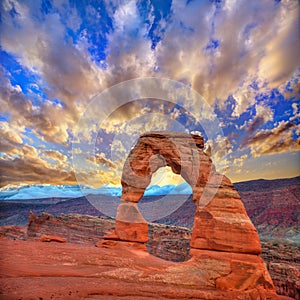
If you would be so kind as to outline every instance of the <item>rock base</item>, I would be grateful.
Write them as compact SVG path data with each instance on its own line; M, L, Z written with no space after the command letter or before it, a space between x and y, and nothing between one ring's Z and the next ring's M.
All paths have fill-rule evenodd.
M119 240L133 242L146 243L148 240L148 224L141 214L138 208L137 204L124 202L119 205L117 213L115 233Z

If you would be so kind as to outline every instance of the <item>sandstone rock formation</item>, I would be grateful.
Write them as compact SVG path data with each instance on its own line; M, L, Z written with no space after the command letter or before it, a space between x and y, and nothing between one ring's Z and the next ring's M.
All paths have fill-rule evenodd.
M240 198L228 178L217 173L210 158L203 152L203 139L198 136L184 134L159 132L143 135L129 155L124 167L122 179L122 202L119 207L115 224L111 219L85 217L87 222L82 222L77 215L70 226L60 228L56 235L66 240L68 243L39 243L35 241L18 241L0 240L2 253L0 264L0 284L4 289L1 296L22 295L23 299L45 298L65 299L68 295L74 299L130 299L143 299L147 298L164 299L238 299L242 300L283 299L276 295L273 283L263 261L259 255L261 248L258 235L245 210ZM159 234L153 232L153 224L149 226L139 210L137 205L151 179L152 175L159 167L170 166L175 173L180 174L191 185L196 208L190 246L190 253L182 253L187 259L182 262L174 262L163 260L147 253L146 246L150 252L159 251L152 239L164 237L165 228L159 228ZM42 220L31 214L28 229L28 239L38 239L44 235L55 234L44 229L44 223L50 223L50 228L58 229L56 217L44 214ZM68 242L76 240L76 228L83 226L84 237L90 244L89 233L95 240L95 231L102 240L94 243L98 247L92 247L85 245L73 245ZM187 241L189 234L187 229L183 229L180 236ZM183 245L175 243L174 252ZM38 293L32 287L42 286ZM69 218L63 215L62 221ZM170 248L170 242L165 244Z
M75 214L71 215L62 214L58 217L52 215L47 213L43 213L39 216L38 216L31 212L29 218L27 233L27 237L23 239L40 239L44 235L55 235L64 238L67 242L89 244L94 245L101 238L112 233L115 227L115 220L103 217L95 217L84 215Z
M117 233L117 237L121 240L132 242L139 242L143 243L148 241L148 225L146 221L141 214L136 204L128 202L126 203L121 203L118 208L117 215L116 223Z
M178 263L163 260L147 253L143 244L130 242L110 241L95 246L67 243L45 243L34 241L22 241L0 240L1 255L0 260L0 299L72 299L77 300L106 299L132 299L136 300L155 299L163 300L172 299L195 299L226 300L230 299L249 300L267 300L292 299L278 296L270 289L267 283L261 279L259 284L255 281L255 277L248 274L249 266L253 268L259 264L255 261L245 261L246 255L235 257L230 253L222 260L222 253L210 251L203 251L201 257L196 257L186 262ZM240 281L236 272L231 273L232 268L239 270L240 279L248 278L250 288L245 290L245 281ZM259 267L256 272L262 272ZM247 256L255 258L252 254ZM241 269L246 266L246 270ZM232 281L236 285L231 285Z
M133 239L125 239L123 232L125 226L132 227L136 241L144 242L147 235L147 228L137 206L130 208L135 214L126 213L122 207L126 204L127 210L141 199L146 188L149 184L153 173L161 167L167 166L171 167L174 173L179 174L191 185L193 193L193 200L197 207L194 219L194 224L191 242L191 248L229 252L255 254L260 254L261 248L258 233L248 217L240 197L227 177L217 173L209 156L203 152L204 142L202 136L173 132L153 132L142 135L135 146L131 151L124 165L122 177L122 198L124 202L120 206L117 216L116 232L120 239L131 241Z
M193 199L196 209L190 246L192 258L189 262L206 270L204 273L198 270L197 281L211 281L217 289L232 290L262 290L275 291L272 281L262 259L257 255L261 253L261 247L258 234L247 214L240 197L227 177L217 173L210 158L203 151L204 144L202 136L171 132L153 132L142 135L135 146L131 151L124 165L122 177L122 190L121 203L117 212L115 232L119 240L141 242L147 241L148 233L148 227L136 204L141 199L146 188L149 184L153 173L161 167L169 166L175 174L180 174L191 185L193 193ZM182 272L179 266L176 273ZM164 275L160 275L164 282ZM210 274L207 278L207 269Z
M53 234L61 236L69 243L81 244L93 247L96 243L97 247L111 249L111 245L118 247L118 242L114 240L106 240L107 236L112 236L115 228L115 220L109 218L80 215L65 215L55 216L44 213L40 217L31 213L30 220L30 225L28 228L28 237L24 228L22 228L23 235L20 235L19 229L15 235L16 227L1 227L0 238L1 241L1 234L3 238L16 240L40 240L40 237L45 234ZM273 245L269 243L262 243L262 252L261 256L264 260L266 264L278 294L289 296L296 299L300 299L299 288L300 253L297 247L278 245ZM191 258L190 253L190 248L191 230L184 227L150 223L148 225L149 233L149 237L146 245L148 253L167 261L180 262L187 261ZM217 271L212 268L212 264L206 264L200 260L199 265L202 269L202 273L213 274ZM221 258L224 252L218 252ZM254 255L249 255L245 258L252 257ZM219 265L224 266L221 260ZM206 262L211 262L211 260L206 260ZM232 261L235 262L235 256ZM195 271L195 275L199 267ZM139 243L140 246L144 245Z

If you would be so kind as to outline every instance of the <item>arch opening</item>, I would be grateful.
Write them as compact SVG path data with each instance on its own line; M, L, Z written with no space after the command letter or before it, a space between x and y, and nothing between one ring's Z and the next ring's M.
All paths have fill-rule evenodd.
M138 203L138 207L142 215L146 221L160 224L180 226L191 228L193 225L193 217L195 209L195 206L192 200L192 188L184 179L180 174L176 174L167 166L165 167L161 167L152 174L152 178L150 183L141 199ZM184 206L187 210L182 215L182 206Z
M191 259L190 252L191 228L193 227L194 215L196 207L192 200L192 191L191 187L180 174L175 174L169 166L165 166L157 169L152 175L151 181L145 193L139 203L144 204L139 207L141 213L147 221L149 219L154 221L148 223L148 240L146 244L146 249L149 254L153 255L165 260L177 262L183 262ZM158 208L163 217L154 218ZM163 198L163 201L155 208L153 208L156 202ZM151 189L151 196L147 195L148 188Z

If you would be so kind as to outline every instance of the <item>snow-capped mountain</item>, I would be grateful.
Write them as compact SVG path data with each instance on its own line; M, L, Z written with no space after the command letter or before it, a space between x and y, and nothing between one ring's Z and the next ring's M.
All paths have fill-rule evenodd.
M20 184L18 185L7 185L1 188L0 189L0 200L34 199L55 198L73 198L80 197L86 195L93 194L97 195L97 194L109 196L121 196L122 189L121 186L117 187L106 185L98 188L94 188L86 186L74 185L61 185L39 184ZM161 187L157 185L149 186L146 190L144 196L152 196L172 194L192 194L191 187L186 183L178 185L166 185Z

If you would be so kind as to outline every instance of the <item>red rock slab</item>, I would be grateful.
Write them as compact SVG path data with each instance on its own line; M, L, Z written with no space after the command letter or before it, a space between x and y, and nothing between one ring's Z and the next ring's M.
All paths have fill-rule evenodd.
M258 234L254 226L246 213L233 212L225 207L223 209L215 210L211 210L208 208L198 208L195 213L193 230L191 240L191 247L199 249L214 250L239 253L260 254L261 252L261 247ZM230 203L230 199L226 200Z
M0 226L0 239L2 238L7 239L5 238L12 239L25 240L27 237L27 227L23 226Z
M223 270L223 275L216 278L215 283L216 287L220 289L233 290L249 290L255 288L276 292L271 278L265 266L263 259L259 256L239 253L230 253L193 249L191 249L192 261L196 261L199 265L203 265L203 261L208 261L213 262L214 266L213 267L220 275ZM230 272L225 271L226 268L230 268ZM221 264L224 267L220 268Z
M136 203L124 202L119 205L116 218L116 223L115 232L119 239L124 241L144 243L148 241L148 224L140 212L138 207Z
M146 223L137 223L125 222L117 220L116 221L116 233L119 239L123 241L146 243L148 240L148 224Z
M39 240L42 242L51 242L66 243L66 239L63 238L58 236L48 235L42 235Z
M211 277L217 278L221 275L227 274L231 267L229 256L223 264L218 256L219 263L214 265L214 260L218 261L214 254L203 253L199 260L195 259L185 263L176 263L162 260L149 254L138 244L134 243L118 242L102 247L94 247L68 243L64 244L56 243L42 243L35 241L14 241L0 240L0 273L1 299L96 299L216 299L220 300L235 299L245 300L274 299L288 299L277 296L272 290L256 288L247 290L233 290L216 288L214 283L209 281ZM206 274L205 279L198 275L201 273ZM199 264L203 259L204 263Z

